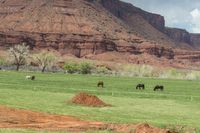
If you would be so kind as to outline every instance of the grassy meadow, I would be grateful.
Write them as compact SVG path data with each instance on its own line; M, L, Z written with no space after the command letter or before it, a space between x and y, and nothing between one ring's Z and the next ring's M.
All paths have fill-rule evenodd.
M4 105L21 109L29 109L29 110L45 112L53 114L60 114L76 116L84 120L93 120L114 123L141 123L146 122L159 127L163 127L181 125L195 128L200 131L200 81L196 80L175 80L165 79L143 78L118 77L106 76L78 75L57 74L49 73L42 74L42 73L19 72L7 71L0 71L0 105ZM112 105L112 107L95 108L69 104L68 102L77 92L86 92L97 95L100 98L105 102ZM31 133L36 131L1 129L0 133L11 133L26 132ZM164 85L166 89L162 92L154 92L152 88L156 85ZM145 90L136 90L135 87L138 83L143 83L147 86ZM96 84L99 80L103 80L105 84L105 88L97 88ZM26 75L33 75L37 76L35 81L28 80L24 79ZM46 133L46 131L41 131L41 133Z

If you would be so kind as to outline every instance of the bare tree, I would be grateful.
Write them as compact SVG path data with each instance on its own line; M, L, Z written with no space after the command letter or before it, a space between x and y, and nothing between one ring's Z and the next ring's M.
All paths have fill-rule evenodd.
M36 64L38 64L41 69L41 72L44 72L47 67L51 67L55 61L56 59L55 55L52 53L47 52L43 51L42 52L34 55L33 57Z
M16 70L18 71L20 66L24 65L26 64L26 60L29 54L29 46L26 46L25 43L20 44L22 45L18 44L20 45L16 45L10 48L8 51L10 55L12 63L15 65L16 65Z

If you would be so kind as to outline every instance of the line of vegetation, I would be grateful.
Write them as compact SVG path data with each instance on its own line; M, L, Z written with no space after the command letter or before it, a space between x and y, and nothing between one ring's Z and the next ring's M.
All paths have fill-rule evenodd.
M39 71L43 72L47 71L54 72L60 72L72 74L89 74L102 75L117 76L140 77L152 77L168 79L177 79L196 80L200 80L200 71L194 70L182 70L173 68L163 69L147 65L124 64L114 68L113 66L109 66L105 64L100 65L96 63L89 61L76 61L72 60L68 61L64 61L60 62L59 56L55 55L55 53L48 51L42 51L39 53L31 53L30 50L29 46L23 43L24 44L15 45L8 50L6 54L8 54L6 56L2 57L0 55L0 69L14 70L12 69L14 69L18 71L20 70Z

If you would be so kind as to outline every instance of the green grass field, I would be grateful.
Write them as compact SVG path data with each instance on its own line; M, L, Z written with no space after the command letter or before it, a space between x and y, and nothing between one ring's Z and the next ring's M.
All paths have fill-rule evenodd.
M85 120L93 120L118 123L137 123L146 122L156 126L163 127L171 125L181 125L200 129L200 81L172 80L161 79L141 78L111 77L100 76L82 75L47 74L35 73L36 81L25 80L25 76L33 74L34 73L18 72L0 72L0 104L22 109L27 109L55 114L62 114L75 116ZM88 92L96 95L105 102L113 105L113 107L95 108L69 104L67 103L77 92ZM158 84L161 84L165 86L165 92L154 92L153 87ZM29 131L2 129L0 132L14 133L23 132L35 132L33 131ZM136 90L135 87L139 83L145 83L147 89L143 91ZM96 87L96 83L102 79L105 83L105 88L103 89Z

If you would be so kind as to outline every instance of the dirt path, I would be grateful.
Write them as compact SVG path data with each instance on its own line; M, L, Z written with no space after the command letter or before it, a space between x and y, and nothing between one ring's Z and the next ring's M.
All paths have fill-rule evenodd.
M96 130L106 129L105 128L106 126L107 125L101 122L83 121L78 119L74 117L69 116L57 115L53 115L25 110L21 110L0 106L0 128L26 128L37 129L54 130L58 130L77 131Z
M150 126L147 124L130 125L124 124L107 124L102 122L88 121L81 120L77 118L69 116L59 115L54 115L37 112L35 112L27 110L23 110L5 107L6 106L0 106L0 128L16 128L31 129L42 130L61 131L61 130L73 132L81 132L89 130L106 130L106 129L127 133L127 132L132 133L172 133L164 129L155 128Z

